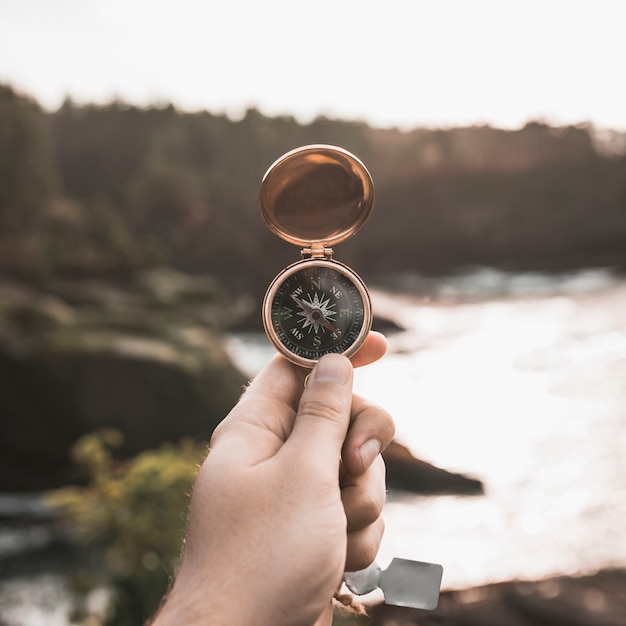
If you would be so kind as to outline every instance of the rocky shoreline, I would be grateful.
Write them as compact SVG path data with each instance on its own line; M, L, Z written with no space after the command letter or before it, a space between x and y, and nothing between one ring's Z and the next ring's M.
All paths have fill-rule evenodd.
M192 277L166 269L148 271L129 278L124 286L95 280L75 280L49 279L38 284L0 278L0 416L0 492L39 491L78 481L70 457L71 447L81 435L106 428L116 428L124 437L123 455L129 456L167 441L176 442L187 436L203 442L239 396L247 378L231 363L220 338L225 315L237 316L235 302L226 312L219 289L210 277Z
M394 440L383 453L387 472L387 487L391 489L426 495L445 494L468 495L484 495L484 486L481 480L474 477L451 472L433 465L413 456L407 447Z
M0 277L0 415L0 492L42 491L79 480L70 460L70 447L81 435L104 428L115 428L124 435L123 455L132 455L167 441L175 442L186 436L207 442L214 427L237 399L246 380L227 355L221 340L223 331L248 315L250 305L245 300L226 303L212 277L189 276L166 268L136 274L123 285L94 280L48 280L36 285ZM385 453L390 488L420 493L482 494L482 484L477 480L444 471L412 457L408 449L395 442Z
M379 603L366 607L368 616L357 616L341 608L336 611L335 626L591 626L626 626L626 569L605 569L593 573L569 576L554 576L540 580L513 580L442 592L437 608L431 611L390 606ZM23 549L0 555L0 584L17 577L23 580L47 572L63 575L88 557L77 550L68 537L53 530L44 507L36 496L29 495L18 498L12 503L3 495L3 515L0 521L0 530L19 529L22 534L29 528L33 531L47 529L47 540ZM18 524L16 515L15 502L24 515ZM3 613L0 609L0 625Z
M430 625L449 626L626 626L626 569L607 569L592 574L577 576L556 576L537 581L510 581L454 591L446 591L441 594L438 606L433 612L378 604L370 608L370 616L365 623L371 626L426 626Z

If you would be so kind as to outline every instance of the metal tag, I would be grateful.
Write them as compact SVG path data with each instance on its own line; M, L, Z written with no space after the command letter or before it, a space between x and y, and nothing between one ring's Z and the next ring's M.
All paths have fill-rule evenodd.
M432 610L436 608L438 601L443 569L442 565L398 558L394 558L386 570L381 570L380 566L375 562L367 568L358 572L345 572L344 581L349 590L357 595L363 595L379 588L383 591L386 604L405 607Z
M357 595L364 595L373 591L379 587L382 571L379 565L374 561L370 566L365 569L354 572L345 572L343 580L350 591Z

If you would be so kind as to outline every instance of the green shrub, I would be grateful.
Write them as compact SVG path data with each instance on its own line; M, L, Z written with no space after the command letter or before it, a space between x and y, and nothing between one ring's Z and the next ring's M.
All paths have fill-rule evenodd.
M168 444L125 461L116 460L111 450L122 445L122 434L113 430L105 430L82 437L73 447L73 457L89 479L84 487L68 487L49 493L49 503L59 510L81 546L86 550L93 563L88 569L80 569L71 574L71 583L77 600L72 620L86 626L141 626L155 613L174 575L184 540L185 520L190 494L198 467L206 451L206 445L183 440L179 445ZM111 591L108 612L104 618L91 614L87 600L89 592L104 587ZM369 624L368 618L339 610L335 614L334 626Z
M135 626L144 622L156 609L175 571L183 542L186 513L191 489L206 446L184 441L178 445L165 445L157 450L147 451L128 461L120 461L113 458L112 449L122 444L122 436L116 431L108 430L85 436L76 443L73 450L74 458L90 479L85 487L68 487L51 493L48 500L61 511L77 539L95 559L97 566L77 575L83 594L98 585L111 589L111 603L105 623L114 626ZM75 620L93 623L93 619L86 615L84 606L77 606Z

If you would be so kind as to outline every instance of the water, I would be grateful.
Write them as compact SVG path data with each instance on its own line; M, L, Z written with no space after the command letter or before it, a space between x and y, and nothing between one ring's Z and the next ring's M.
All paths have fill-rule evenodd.
M427 299L418 278L404 276L399 291L373 291L374 308L408 329L389 338L390 351L381 361L356 372L355 390L390 410L397 424L397 439L410 447L415 455L442 467L480 477L486 485L485 497L427 497L391 493L384 512L387 528L378 559L383 566L394 556L443 563L445 588L456 588L509 579L535 579L550 575L588 573L604 567L626 566L626 460L626 282L605 271L590 271L568 276L515 275L484 270L429 286ZM240 364L253 376L273 352L262 336L233 336L229 348Z

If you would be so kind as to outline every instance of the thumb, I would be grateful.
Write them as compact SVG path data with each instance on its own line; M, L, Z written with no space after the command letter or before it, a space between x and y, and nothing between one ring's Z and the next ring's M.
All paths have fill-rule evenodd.
M304 465L312 471L331 472L335 478L338 474L341 451L348 430L351 412L353 373L353 367L346 357L336 354L328 354L321 358L311 373L301 397L292 431L284 447L285 453L293 454L299 465Z

